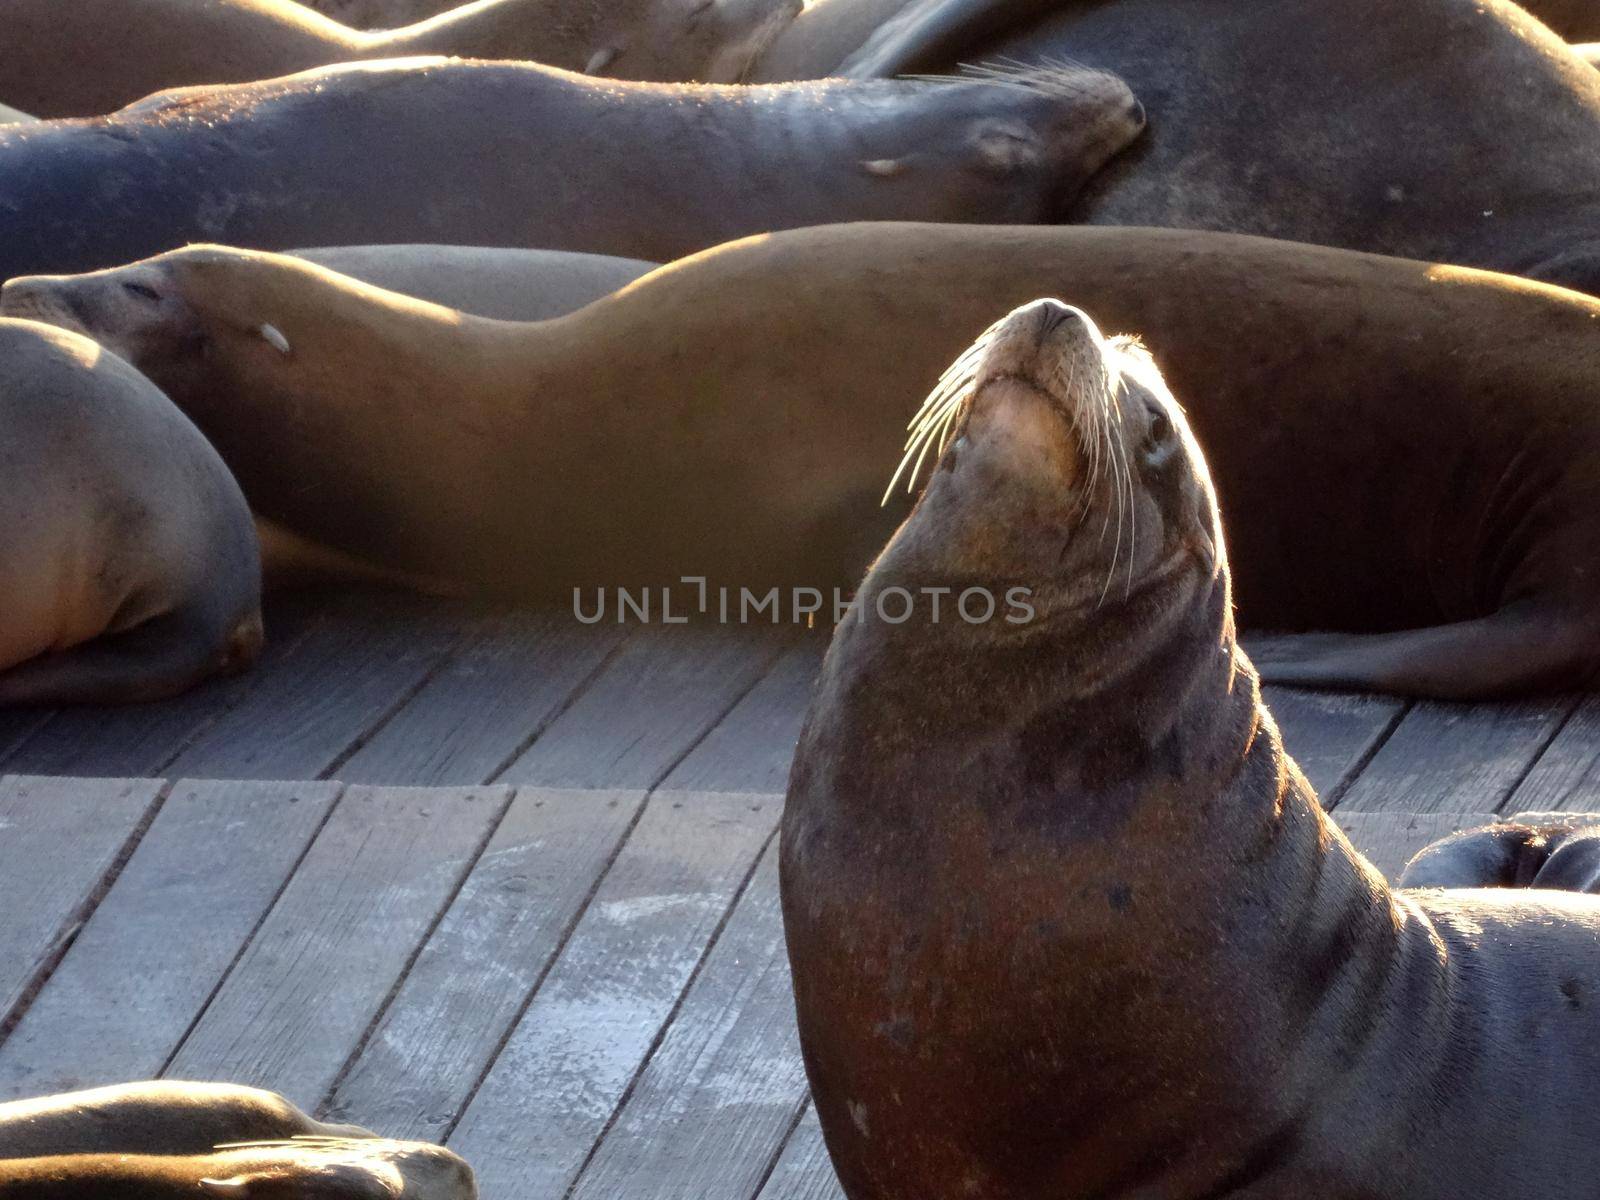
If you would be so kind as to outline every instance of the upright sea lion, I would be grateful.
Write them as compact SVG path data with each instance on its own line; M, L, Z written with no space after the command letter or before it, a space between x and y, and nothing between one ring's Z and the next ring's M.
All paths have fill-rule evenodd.
M782 46L785 74L872 77L945 70L960 62L1074 60L1116 72L1146 102L1152 134L1086 188L1069 220L1092 223L1227 230L1513 272L1591 291L1600 289L1600 77L1544 26L1503 0L914 0L840 64L813 17L811 39L826 52L808 61L792 45ZM751 78L768 81L777 75L758 66Z
M503 320L534 321L565 315L624 286L660 265L640 260L558 251L446 245L374 245L294 250L293 255L376 287L484 317Z
M125 362L80 336L27 321L3 320L0 324L0 597L0 705L127 702L169 696L217 672L239 670L253 662L261 646L260 565L252 520L238 486L214 450L167 398Z
M1520 820L1462 831L1428 845L1408 862L1398 884L1404 888L1453 888L1518 887L1600 893L1600 824L1578 820L1534 825Z
M429 61L329 69L262 83L185 91L151 99L108 118L0 129L0 276L103 268L202 239L269 249L380 242L434 242L572 250L664 261L746 233L849 219L1035 222L1055 220L1102 163L1139 135L1143 117L1130 92L1111 76L1069 68L1011 74L997 80L827 82L765 88L606 83L536 65Z
M882 458L900 444L919 393L994 309L1042 294L1068 294L1124 329L1148 330L1205 446L1230 511L1241 612L1254 628L1335 631L1280 643L1264 670L1273 680L1463 698L1590 684L1600 663L1600 550L1600 301L1513 277L1232 235L1132 229L853 225L752 239L671 265L564 319L529 326L487 323L374 291L292 259L199 247L83 279L14 281L0 297L0 309L82 328L144 369L213 438L259 511L304 535L397 569L471 580L496 590L570 597L570 587L716 576L736 586L845 586L858 576L903 509L879 510Z
M357 1126L318 1123L281 1096L261 1089L221 1083L153 1081L98 1088L0 1104L0 1160L98 1154L198 1155L225 1143L266 1142L297 1138L344 1139L377 1136Z
M289 0L75 0L9 0L0 10L0 99L43 117L102 115L160 90L191 85L247 82L336 63L425 55L530 60L568 69L644 80L726 82L738 81L762 48L798 12L799 0L620 0L575 4L565 0L476 0L417 24L380 33L355 30Z
M1591 1101L1600 1066L1600 901L1555 893L1392 892L1331 821L1283 745L1234 633L1224 532L1205 463L1180 408L1139 346L1103 337L1083 312L1046 300L1014 313L957 362L918 426L944 447L918 505L875 563L828 652L792 768L780 842L783 909L804 1058L829 1150L849 1200L975 1200L1072 1197L1587 1200L1600 1176L1600 1112ZM970 605L935 616L930 591L950 596L1027 594L1025 616Z

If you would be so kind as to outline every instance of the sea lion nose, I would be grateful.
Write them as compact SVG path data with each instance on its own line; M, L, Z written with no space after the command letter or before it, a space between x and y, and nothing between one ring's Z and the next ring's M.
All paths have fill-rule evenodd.
M1037 334L1041 339L1068 325L1075 324L1079 327L1075 332L1086 333L1094 328L1092 321L1082 310L1053 298L1042 298L1027 306L1023 311L1034 316Z

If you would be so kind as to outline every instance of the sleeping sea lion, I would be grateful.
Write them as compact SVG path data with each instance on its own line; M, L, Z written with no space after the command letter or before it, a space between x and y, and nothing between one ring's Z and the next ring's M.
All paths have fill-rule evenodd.
M247 82L337 63L426 55L525 60L578 71L645 80L727 82L738 80L761 49L798 12L799 0L622 0L577 4L561 0L481 0L456 6L434 5L434 18L383 33L355 30L290 0L9 0L0 10L0 99L42 117L99 116L160 90L193 85Z
M780 71L756 67L752 80L829 75L868 78L947 70L959 63L1072 60L1115 72L1146 102L1151 134L1094 180L1066 219L1076 222L1227 230L1517 273L1589 291L1600 289L1600 76L1546 27L1506 0L926 0L914 0L885 21L841 63L824 31L828 10L795 21L791 39L807 28L817 55L779 39L771 54ZM831 22L854 28L845 4Z
M411 241L571 250L663 261L748 233L849 219L907 219L1027 223L1054 220L1101 165L1137 137L1144 118L1132 94L1111 76L1064 67L975 80L834 82L755 88L601 82L536 64L423 61L329 69L261 83L173 92L101 119L0 129L0 212L6 213L0 275L94 270L197 241L224 241L264 249Z
M1021 1196L1372 1200L1589 1200L1600 1172L1600 1111L1591 1101L1600 1069L1600 900L1552 892L1393 892L1333 824L1283 745L1234 630L1223 522L1200 447L1147 352L1124 338L1105 338L1081 310L1044 300L1011 314L957 361L917 424L937 457L916 507L876 561L830 645L792 767L780 838L783 911L804 1060L829 1151L848 1200L1008 1200ZM1026 596L1024 614L1003 606L977 621L928 601L936 594Z
M292 250L292 255L372 286L488 318L521 321L545 320L575 311L657 268L659 264L638 260L571 252L448 245L372 245Z
M103 340L154 378L217 444L260 512L312 538L392 568L461 579L517 595L567 598L575 585L665 584L695 574L754 589L850 585L903 513L901 492L880 510L882 459L901 443L919 394L994 307L1061 293L1158 342L1163 369L1191 415L1229 509L1242 618L1255 629L1309 631L1274 645L1262 668L1273 681L1462 698L1591 685L1600 666L1600 404L1600 300L1513 277L1234 235L1124 228L903 226L830 226L748 240L673 264L566 318L528 326L487 323L376 291L289 258L199 247L94 276L12 281L0 296L0 311L55 321ZM337 486L337 506L306 480Z
M126 362L81 336L29 321L0 320L0 576L0 706L130 702L170 696L215 673L240 670L253 662L261 648L260 564L252 520L238 486L212 447L168 399Z

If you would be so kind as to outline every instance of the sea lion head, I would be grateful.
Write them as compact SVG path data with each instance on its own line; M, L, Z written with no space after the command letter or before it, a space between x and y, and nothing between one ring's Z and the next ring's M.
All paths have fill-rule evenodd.
M594 47L584 67L585 73L648 81L738 83L769 43L789 25L803 8L803 0L627 0L592 7L601 18L593 36Z
M213 1167L214 1173L200 1181L201 1190L214 1200L474 1200L478 1192L473 1171L463 1159L445 1148L431 1144L380 1139L309 1136L279 1141L220 1146Z
M1182 411L1145 348L1131 337L1105 338L1087 313L1057 300L1044 299L1022 306L991 327L952 365L917 415L894 487L935 447L940 451L920 501L873 568L867 591L896 578L946 578L1028 589L1039 617L1063 637L1102 638L1121 618L1144 624L1134 600L1153 589L1227 588L1225 555L1215 493L1205 461Z
M1009 223L1044 223L1061 220L1082 189L1113 157L1131 145L1145 129L1145 110L1126 83L1113 73L1064 62L1027 66L971 67L963 75L921 77L925 91L906 94L904 82L862 81L854 85L861 102L883 104L871 90L878 85L898 103L884 106L884 122L863 140L872 157L863 156L862 169L878 179L878 188L926 189L934 178L951 206L941 219L952 221L996 221L1001 213Z
M812 771L888 780L908 794L947 788L969 772L973 788L1013 787L1035 795L1124 784L1149 772L1153 755L1166 778L1179 779L1196 754L1210 762L1230 749L1208 731L1212 719L1243 720L1242 710L1216 716L1245 662L1234 646L1226 555L1214 487L1190 426L1148 353L1132 338L1103 336L1087 314L1058 300L1039 300L999 320L951 366L916 417L894 488L929 457L937 457L921 497L871 569L829 651L791 785L806 788Z

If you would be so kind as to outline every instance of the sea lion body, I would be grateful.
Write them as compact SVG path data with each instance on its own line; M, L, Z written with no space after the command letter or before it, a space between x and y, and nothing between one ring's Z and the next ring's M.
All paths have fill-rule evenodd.
M361 1127L317 1122L280 1096L260 1089L220 1083L154 1081L97 1088L0 1104L0 1160L124 1153L156 1155L198 1155L226 1143L277 1141L300 1137L353 1138L374 1136Z
M568 314L628 284L660 266L643 260L557 251L446 245L373 245L293 250L294 256L376 287L491 319L535 322Z
M663 261L745 234L843 219L1032 222L1052 220L1100 165L1139 134L1143 117L1130 93L1109 76L1065 69L995 81L824 83L760 89L605 83L531 64L426 61L328 69L263 83L183 91L151 99L108 118L0 129L0 210L8 213L0 276L108 267L200 239L264 249L415 241L571 250Z
M216 672L240 669L253 661L261 646L260 567L250 515L233 477L193 425L137 371L82 337L31 322L0 320L0 423L6 431L0 450L0 562L0 705L131 701L169 696Z
M9 0L0 16L0 99L42 117L96 116L159 91L192 85L242 83L339 63L427 55L535 61L572 70L665 81L733 82L798 9L798 0L612 0L575 6L562 0L482 0L457 6L434 5L428 19L380 33L357 30L289 0L74 0Z
M1600 659L1590 614L1600 609L1593 559L1600 541L1600 303L1575 293L1476 271L1228 235L1165 230L865 225L828 227L748 240L665 268L567 318L537 325L489 324L387 295L281 257L198 248L99 275L8 284L0 309L85 329L144 369L214 439L259 511L303 534L391 567L565 598L577 584L671 583L683 574L715 576L738 586L848 586L892 529L905 501L880 509L885 459L901 445L919 394L996 307L1058 293L1159 340L1162 368L1187 407L1233 519L1234 574L1244 620L1257 629L1332 631L1280 647L1264 668L1271 679L1465 698L1590 683ZM306 479L339 480L341 504L331 507L304 489ZM147 306L131 307L117 294L131 282L153 293ZM287 355L262 336L263 324L282 334Z
M1512 272L1594 292L1600 281L1600 77L1545 27L1505 0L1171 0L919 0L900 11L842 63L784 61L788 72L873 77L944 70L956 63L1067 58L1112 71L1126 80L1151 113L1149 135L1087 187L1070 219L1089 223L1226 230ZM775 77L758 66L753 79Z
M948 376L922 415L949 436L916 508L876 562L828 651L792 768L780 842L783 909L804 1058L829 1150L849 1200L1120 1196L1452 1200L1471 1195L1570 1200L1591 1196L1600 1161L1600 1114L1589 1101L1600 1064L1600 902L1562 894L1392 893L1331 822L1283 746L1234 633L1222 525L1203 459L1178 406L1137 348L1104 339L1081 312L1046 301L1017 312ZM940 588L1028 592L1029 617L972 622L916 604L909 618L883 620L885 597Z

